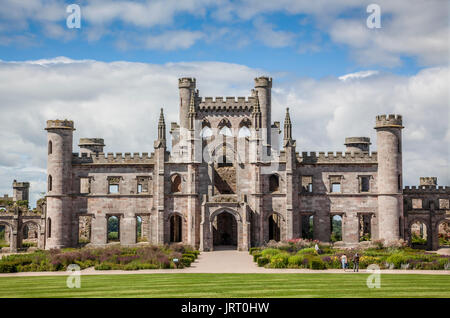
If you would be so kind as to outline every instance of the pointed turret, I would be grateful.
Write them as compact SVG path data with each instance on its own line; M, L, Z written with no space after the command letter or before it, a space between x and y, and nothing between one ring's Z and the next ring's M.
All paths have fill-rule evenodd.
M194 130L195 128L195 119L196 115L195 104L195 94L193 89L191 92L191 94L190 103L188 116L189 118L189 125L188 129L190 130Z
M258 130L262 127L261 125L262 121L262 117L260 105L259 100L258 91L255 91L255 103L252 114L254 128L257 130Z
M166 130L165 121L164 117L163 108L161 108L160 116L158 124L158 140L166 140Z
M289 112L289 108L286 108L286 112L284 124L284 140L292 140L292 125Z

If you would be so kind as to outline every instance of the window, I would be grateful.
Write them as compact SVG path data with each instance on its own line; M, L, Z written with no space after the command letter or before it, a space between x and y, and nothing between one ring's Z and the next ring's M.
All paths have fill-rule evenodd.
M143 176L139 177L138 175L137 180L137 193L148 193L149 189L149 183L150 177L146 176Z
M120 186L119 188L121 177L108 177L108 194L119 194L120 192Z
M212 137L213 133L210 127L207 126L202 129L200 134L203 139L207 139L211 137Z
M47 230L48 232L47 237L50 238L51 238L51 230L52 232L51 227L52 229L51 224L52 226L51 221L51 220L52 219L48 218L47 223Z
M239 130L238 135L239 138L243 138L251 136L251 133L248 127L244 126Z
M340 193L342 192L341 181L343 178L343 176L329 176L330 184L330 192L333 193Z
M48 153L49 155L52 154L52 141L49 141L48 146Z
M340 193L341 191L341 184L339 183L332 183L331 190L332 193Z
M401 191L402 189L402 184L401 180L402 182L401 175L400 173L398 176L398 191Z
M110 184L109 187L109 193L111 194L115 194L119 193L119 185L115 184Z
M423 205L422 204L422 199L415 198L417 199L412 199L412 208L415 209L422 209Z
M398 145L397 143L398 149L398 153L401 153L402 152L401 147L401 141L402 140L398 139Z
M447 199L439 199L439 209L448 209L446 210L450 209L449 204L449 200Z
M232 136L232 132L230 128L226 126L225 126L220 130L219 134L222 135L231 137Z
M177 193L181 192L181 176L177 174L173 176L172 177L171 188L171 192L173 193Z
M83 177L81 178L80 179L80 193L82 194L86 194L90 193L90 178Z
M276 175L274 174L270 176L269 181L269 191L271 192L275 192L279 191L279 177Z
M48 177L48 190L49 192L52 191L52 177L50 174Z
M360 176L360 192L369 192L370 190L370 176Z
M312 193L313 191L313 187L312 176L302 176L301 178L302 192L308 193Z

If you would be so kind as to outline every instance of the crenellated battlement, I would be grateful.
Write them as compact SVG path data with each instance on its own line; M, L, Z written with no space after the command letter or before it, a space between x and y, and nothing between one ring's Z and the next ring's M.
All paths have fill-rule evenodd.
M248 111L248 112L252 111L255 100L254 97L220 97L205 97L200 100L199 107L199 111L220 111L229 110L234 111Z
M94 154L86 153L73 153L72 164L129 164L154 164L154 154L142 153L142 155L139 153L109 153L106 154L102 152L100 153L92 153Z
M184 78L179 78L179 88L195 88L196 86L196 79L194 78L182 77Z
M400 115L390 114L388 115L380 115L376 116L376 124L375 128L390 127L399 128L403 128L402 123L402 116Z
M272 86L272 78L267 77L263 76L259 77L254 79L255 83L255 88L260 87L266 87L271 88Z
M450 196L450 187L448 186L433 186L435 187L429 186L405 186L403 190L404 195L405 194L449 194Z
M46 130L53 129L64 129L75 130L74 127L74 122L70 120L48 120L47 123Z
M327 152L327 154L324 152L302 152L302 155L298 157L299 162L305 164L353 164L364 163L377 164L377 152L368 153L364 153L338 152Z

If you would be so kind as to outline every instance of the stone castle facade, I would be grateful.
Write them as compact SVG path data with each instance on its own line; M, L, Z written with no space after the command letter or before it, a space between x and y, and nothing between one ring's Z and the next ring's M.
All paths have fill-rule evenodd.
M192 245L203 251L209 251L220 245L233 245L241 251L270 241L307 237L330 242L333 217L340 216L342 223L342 241L347 244L356 244L366 235L372 240L382 239L391 241L403 238L409 241L411 224L418 220L425 222L429 230L429 248L438 248L437 228L441 223L450 221L449 209L450 187L437 187L435 179L423 179L425 187L403 189L402 148L402 134L403 124L401 115L379 115L375 120L378 153L370 151L371 140L366 137L353 137L345 139L346 153L297 152L297 146L292 134L292 123L287 109L283 127L271 117L272 78L258 77L249 97L200 97L195 78L179 78L180 110L178 123L171 123L170 129L172 148L169 153L167 130L162 109L157 127L158 134L153 153L104 153L104 140L99 138L84 138L79 141L79 153L73 153L73 139L74 123L68 120L49 120L46 127L48 138L48 191L46 197L45 232L45 249L78 246L80 231L94 247L108 244L108 219L115 216L118 220L118 239L122 245L133 245L143 239L155 244L181 242ZM420 208L412 203L418 197L424 202Z

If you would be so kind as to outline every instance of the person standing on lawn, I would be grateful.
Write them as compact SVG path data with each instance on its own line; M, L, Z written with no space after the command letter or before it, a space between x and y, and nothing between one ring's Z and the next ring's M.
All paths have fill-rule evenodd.
M353 268L354 272L358 272L359 270L359 261L360 257L358 253L356 253L353 258Z
M346 270L345 269L347 268L347 257L344 253L341 257L342 269Z

